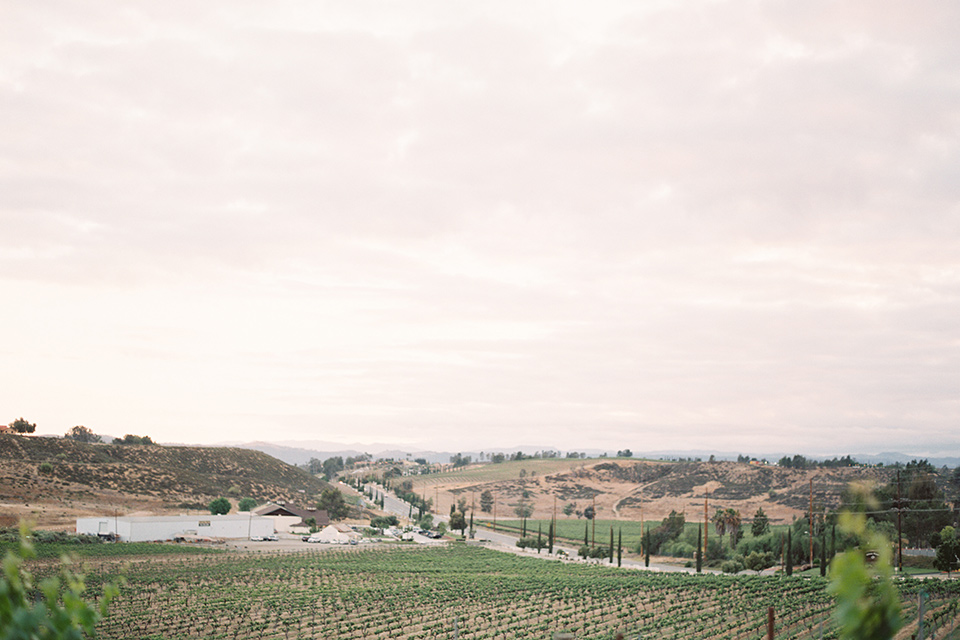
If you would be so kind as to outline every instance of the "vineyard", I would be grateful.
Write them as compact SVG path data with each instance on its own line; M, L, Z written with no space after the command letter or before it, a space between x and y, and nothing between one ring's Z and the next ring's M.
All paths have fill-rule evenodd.
M144 556L125 568L127 582L100 628L101 638L207 639L396 638L421 639L448 638L480 639L550 638L555 631L571 631L579 638L611 638L619 631L627 637L749 639L764 638L767 608L775 607L777 639L820 638L836 638L829 619L832 604L823 579L670 574L544 561L461 544L433 548L407 546L318 552L241 554L225 553L184 556ZM938 640L956 625L960 583L934 580L901 582L905 617L915 616L919 590L926 591L927 625L936 624ZM121 566L121 559L101 558L88 575L88 585L94 590Z

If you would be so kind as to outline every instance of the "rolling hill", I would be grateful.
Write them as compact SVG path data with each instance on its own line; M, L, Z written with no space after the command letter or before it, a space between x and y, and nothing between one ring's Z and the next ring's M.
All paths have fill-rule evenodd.
M569 503L579 512L595 504L599 519L639 519L642 511L645 518L659 520L673 510L686 513L689 518L703 517L704 500L708 498L711 515L717 508L734 508L752 516L759 507L775 522L788 522L808 511L812 486L815 510L837 508L844 488L851 482L887 483L895 471L881 467L855 467L795 469L735 462L676 462L602 458L581 460L549 459L478 465L449 472L414 478L414 490L439 503L441 513L446 513L452 501L459 499L478 500L481 492L489 490L497 495L501 518L514 517L514 509L522 500L533 507L533 518L549 518L555 507L560 510Z
M306 504L315 499L327 484L308 473L259 451L238 448L143 445L90 444L59 438L0 435L0 516L1 524L12 524L22 515L42 526L67 526L78 516L106 513L147 511L155 513L180 512L204 508L214 497L225 496L235 499L248 496L261 500L282 500Z

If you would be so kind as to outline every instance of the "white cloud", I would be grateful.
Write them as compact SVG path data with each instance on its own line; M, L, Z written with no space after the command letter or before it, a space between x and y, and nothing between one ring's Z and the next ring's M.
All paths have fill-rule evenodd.
M564 447L683 447L695 441L769 449L848 450L864 442L861 429L879 434L876 448L957 446L958 298L960 83L955 8L933 3L755 4L728 1L699 3L503 4L326 5L313 3L180 5L97 10L69 3L11 8L0 30L0 115L8 125L0 149L0 291L11 308L0 316L6 410L56 432L80 422L105 431L147 431L163 441L261 438L265 422L279 436L327 439L343 424L382 440L443 438L454 447L536 442Z

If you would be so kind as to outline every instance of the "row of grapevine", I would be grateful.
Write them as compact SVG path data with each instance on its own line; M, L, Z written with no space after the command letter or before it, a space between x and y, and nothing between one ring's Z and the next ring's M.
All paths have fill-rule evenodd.
M823 579L672 574L550 562L459 544L442 547L391 547L247 555L229 553L178 557L147 557L126 567L127 583L100 630L102 638L229 639L369 638L422 640L454 637L455 619L458 638L469 640L512 638L549 638L554 631L569 630L581 638L611 638L619 631L630 637L708 637L718 640L757 639L763 635L768 605L777 610L777 638L819 638L821 620L826 622L824 638L835 637L828 618L832 604ZM960 592L959 583L934 581L936 590L913 580L902 584L906 609L920 587L928 588L930 608L947 611ZM106 560L88 580L92 587L120 566Z

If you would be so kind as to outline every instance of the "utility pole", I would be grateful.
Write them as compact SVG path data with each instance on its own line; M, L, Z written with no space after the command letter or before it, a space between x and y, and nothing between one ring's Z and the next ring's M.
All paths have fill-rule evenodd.
M592 540L591 542L592 546L595 546L595 531L596 521L597 515L595 505L595 496L594 494L592 504L593 513L592 524L592 532L591 536Z
M810 479L809 518L809 548L810 566L813 567L813 538L814 534L813 515L813 501L812 478Z

